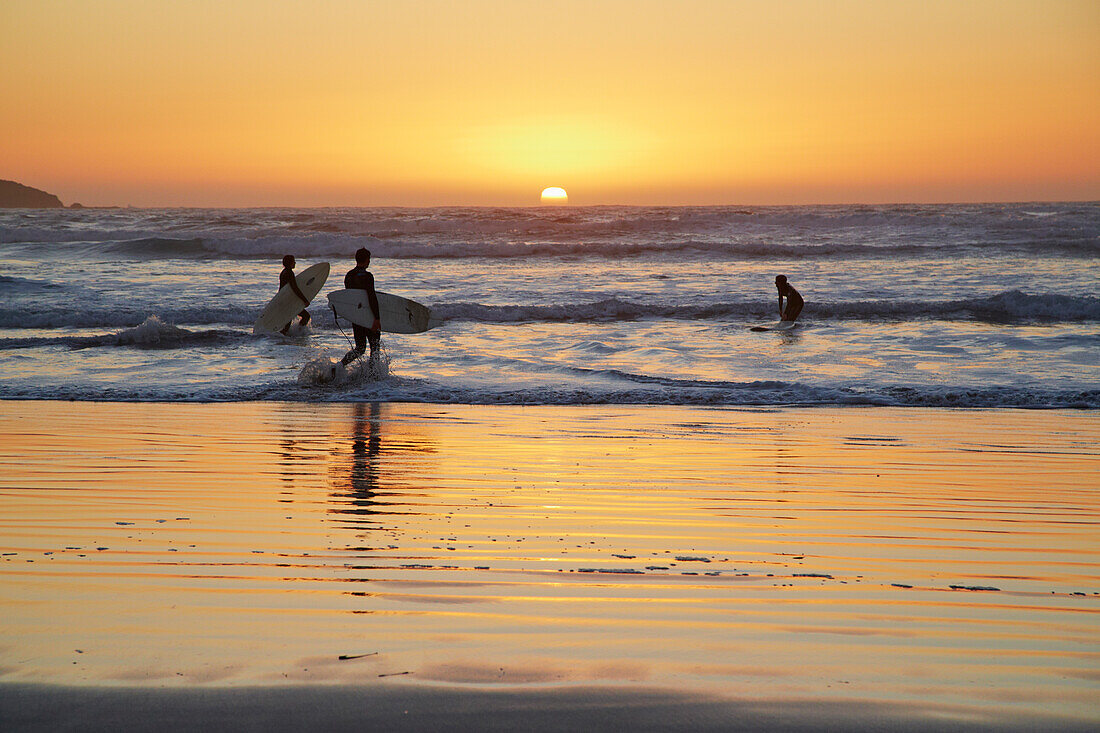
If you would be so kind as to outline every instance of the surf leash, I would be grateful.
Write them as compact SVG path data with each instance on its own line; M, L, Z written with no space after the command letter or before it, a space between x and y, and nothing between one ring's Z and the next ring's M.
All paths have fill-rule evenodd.
M336 311L335 306L330 303L330 308L332 311L334 318L334 323L346 340L351 348L352 351L356 351L354 343L339 324L339 318ZM356 358L362 361L362 355L357 353Z
M365 368L369 375L372 371L369 363L363 361L363 354L358 352L354 343L339 324L339 318L334 305L330 302L330 309L332 310L335 325L347 341L352 351L356 351L356 359L358 359L362 368ZM380 333L379 335L379 349L384 352L384 348L381 342Z

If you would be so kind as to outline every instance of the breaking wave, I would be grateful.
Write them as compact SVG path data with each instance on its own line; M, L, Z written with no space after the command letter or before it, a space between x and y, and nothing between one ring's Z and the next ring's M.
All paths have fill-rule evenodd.
M481 258L597 256L612 257L651 253L693 254L730 258L866 257L937 254L968 250L1048 256L1088 257L1100 254L1100 206L1083 204L789 207L597 207L556 210L530 208L153 210L67 210L0 216L0 245L28 247L54 244L53 250L109 253L129 257L272 258L290 252L302 257L346 257L361 245L386 258Z
M1100 321L1100 298L1088 296L1071 296L1051 294L1031 295L1016 291L1009 291L985 298L936 302L920 301L874 301L809 303L804 318L811 320L833 319L862 320L963 319L994 322L1040 321ZM769 317L774 313L770 303L762 306L759 299L686 306L667 306L616 299L606 299L597 302L541 306L485 305L473 303L445 303L432 306L433 316L443 320L512 323L546 321L624 321L648 318L667 318L681 320L717 319L743 319Z
M0 328L24 329L75 328L133 328L142 325L151 315L164 323L250 325L254 322L258 312L255 308L226 306L220 307L205 307L201 306L157 309L158 313L150 314L149 309L136 305L114 307L98 306L83 306L78 310L56 306L23 307L0 306Z
M969 250L994 249L987 243L942 241L899 243L887 240L865 243L793 240L787 235L753 236L742 233L729 238L709 240L693 237L607 241L499 240L464 241L452 240L392 240L368 235L314 234L303 236L280 236L216 238L208 237L177 239L160 237L94 242L55 243L64 250L55 249L50 254L104 255L138 259L276 259L290 252L303 259L345 259L361 246L369 248L377 259L505 259L539 257L597 257L612 258L649 255L668 255L746 259L882 258L943 256ZM1100 244L1091 240L1029 242L995 247L997 252L1083 257L1100 254ZM25 250L33 245L21 244Z
M1007 291L989 297L966 300L936 301L887 300L808 303L802 319L813 323L834 320L901 321L918 320L966 320L994 323L1041 322L1045 323L1100 321L1100 297L1051 294L1028 294L1018 291ZM764 304L758 299L686 305L672 305L613 298L589 302L540 305L503 305L460 302L431 304L433 320L489 323L574 322L609 322L651 319L747 321L772 318L774 310L770 302ZM120 307L83 307L79 310L35 305L22 307L0 306L0 328L132 328L142 325L151 314L139 304ZM240 306L192 306L160 309L153 315L164 324L202 324L251 325L257 316L257 308Z
M601 373L614 383L606 387L578 386L574 388L477 389L388 376L377 379L341 379L340 384L324 386L320 381L285 381L245 387L166 387L135 385L94 387L59 384L42 387L0 387L0 399L58 399L82 401L102 400L136 402L153 401L224 402L263 400L302 402L396 401L453 404L516 405L680 405L726 407L806 406L810 407L861 406L1054 409L1100 409L1100 389L1075 390L896 386L855 388L815 386L783 381L731 382L710 382L649 377L610 370Z
M12 295L25 295L59 291L64 289L64 286L52 282L33 279L0 275L0 293Z

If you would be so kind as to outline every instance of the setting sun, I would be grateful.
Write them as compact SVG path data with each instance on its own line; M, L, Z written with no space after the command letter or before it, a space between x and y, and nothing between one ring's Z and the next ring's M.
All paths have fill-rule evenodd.
M548 187L543 190L541 194L541 204L568 204L568 194L562 187Z

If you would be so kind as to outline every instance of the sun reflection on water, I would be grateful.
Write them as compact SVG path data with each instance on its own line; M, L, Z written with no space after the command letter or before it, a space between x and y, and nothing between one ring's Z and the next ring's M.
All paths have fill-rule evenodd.
M1098 518L1096 424L1078 413L905 410L713 410L689 408L490 408L391 404L85 405L74 415L64 403L0 404L1 460L9 473L0 494L1 602L8 623L0 658L4 679L51 681L199 681L372 680L383 674L474 684L619 680L720 690L768 683L773 694L825 695L826 680L845 678L854 694L896 698L921 688L924 698L948 701L1040 689L1089 710L1082 676L1094 659ZM351 653L372 655L341 665L331 661Z

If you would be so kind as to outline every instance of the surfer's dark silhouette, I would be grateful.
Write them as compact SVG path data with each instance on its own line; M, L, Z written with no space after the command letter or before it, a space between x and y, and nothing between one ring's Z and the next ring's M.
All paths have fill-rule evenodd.
M374 317L372 325L369 329L358 324L352 323L355 347L344 356L341 363L345 366L355 359L362 356L366 350L367 342L370 346L370 365L374 364L377 358L380 340L380 314L373 274L368 269L371 257L370 250L361 247L355 254L356 266L345 275L344 284L346 289L360 289L366 291L369 305Z
M789 284L785 275L779 275L774 279L778 290L780 316L782 321L792 321L796 320L804 305L804 300L797 290ZM784 297L788 300L784 308Z
M293 270L296 264L295 256L287 254L282 258L283 269L280 274L279 281L280 289L289 284L293 292L307 305L311 302L302 292L298 286ZM303 309L298 315L300 319L299 325L303 327L310 321L311 316L307 310ZM283 327L280 332L285 336L288 332L293 320Z
M374 517L381 510L378 499L379 457L382 451L381 438L382 407L379 403L373 402L368 405L359 402L353 405L351 459L346 483L338 479L333 482L337 490L333 494L335 505L330 512L349 516L348 521L357 525L363 529L378 528L377 521Z

